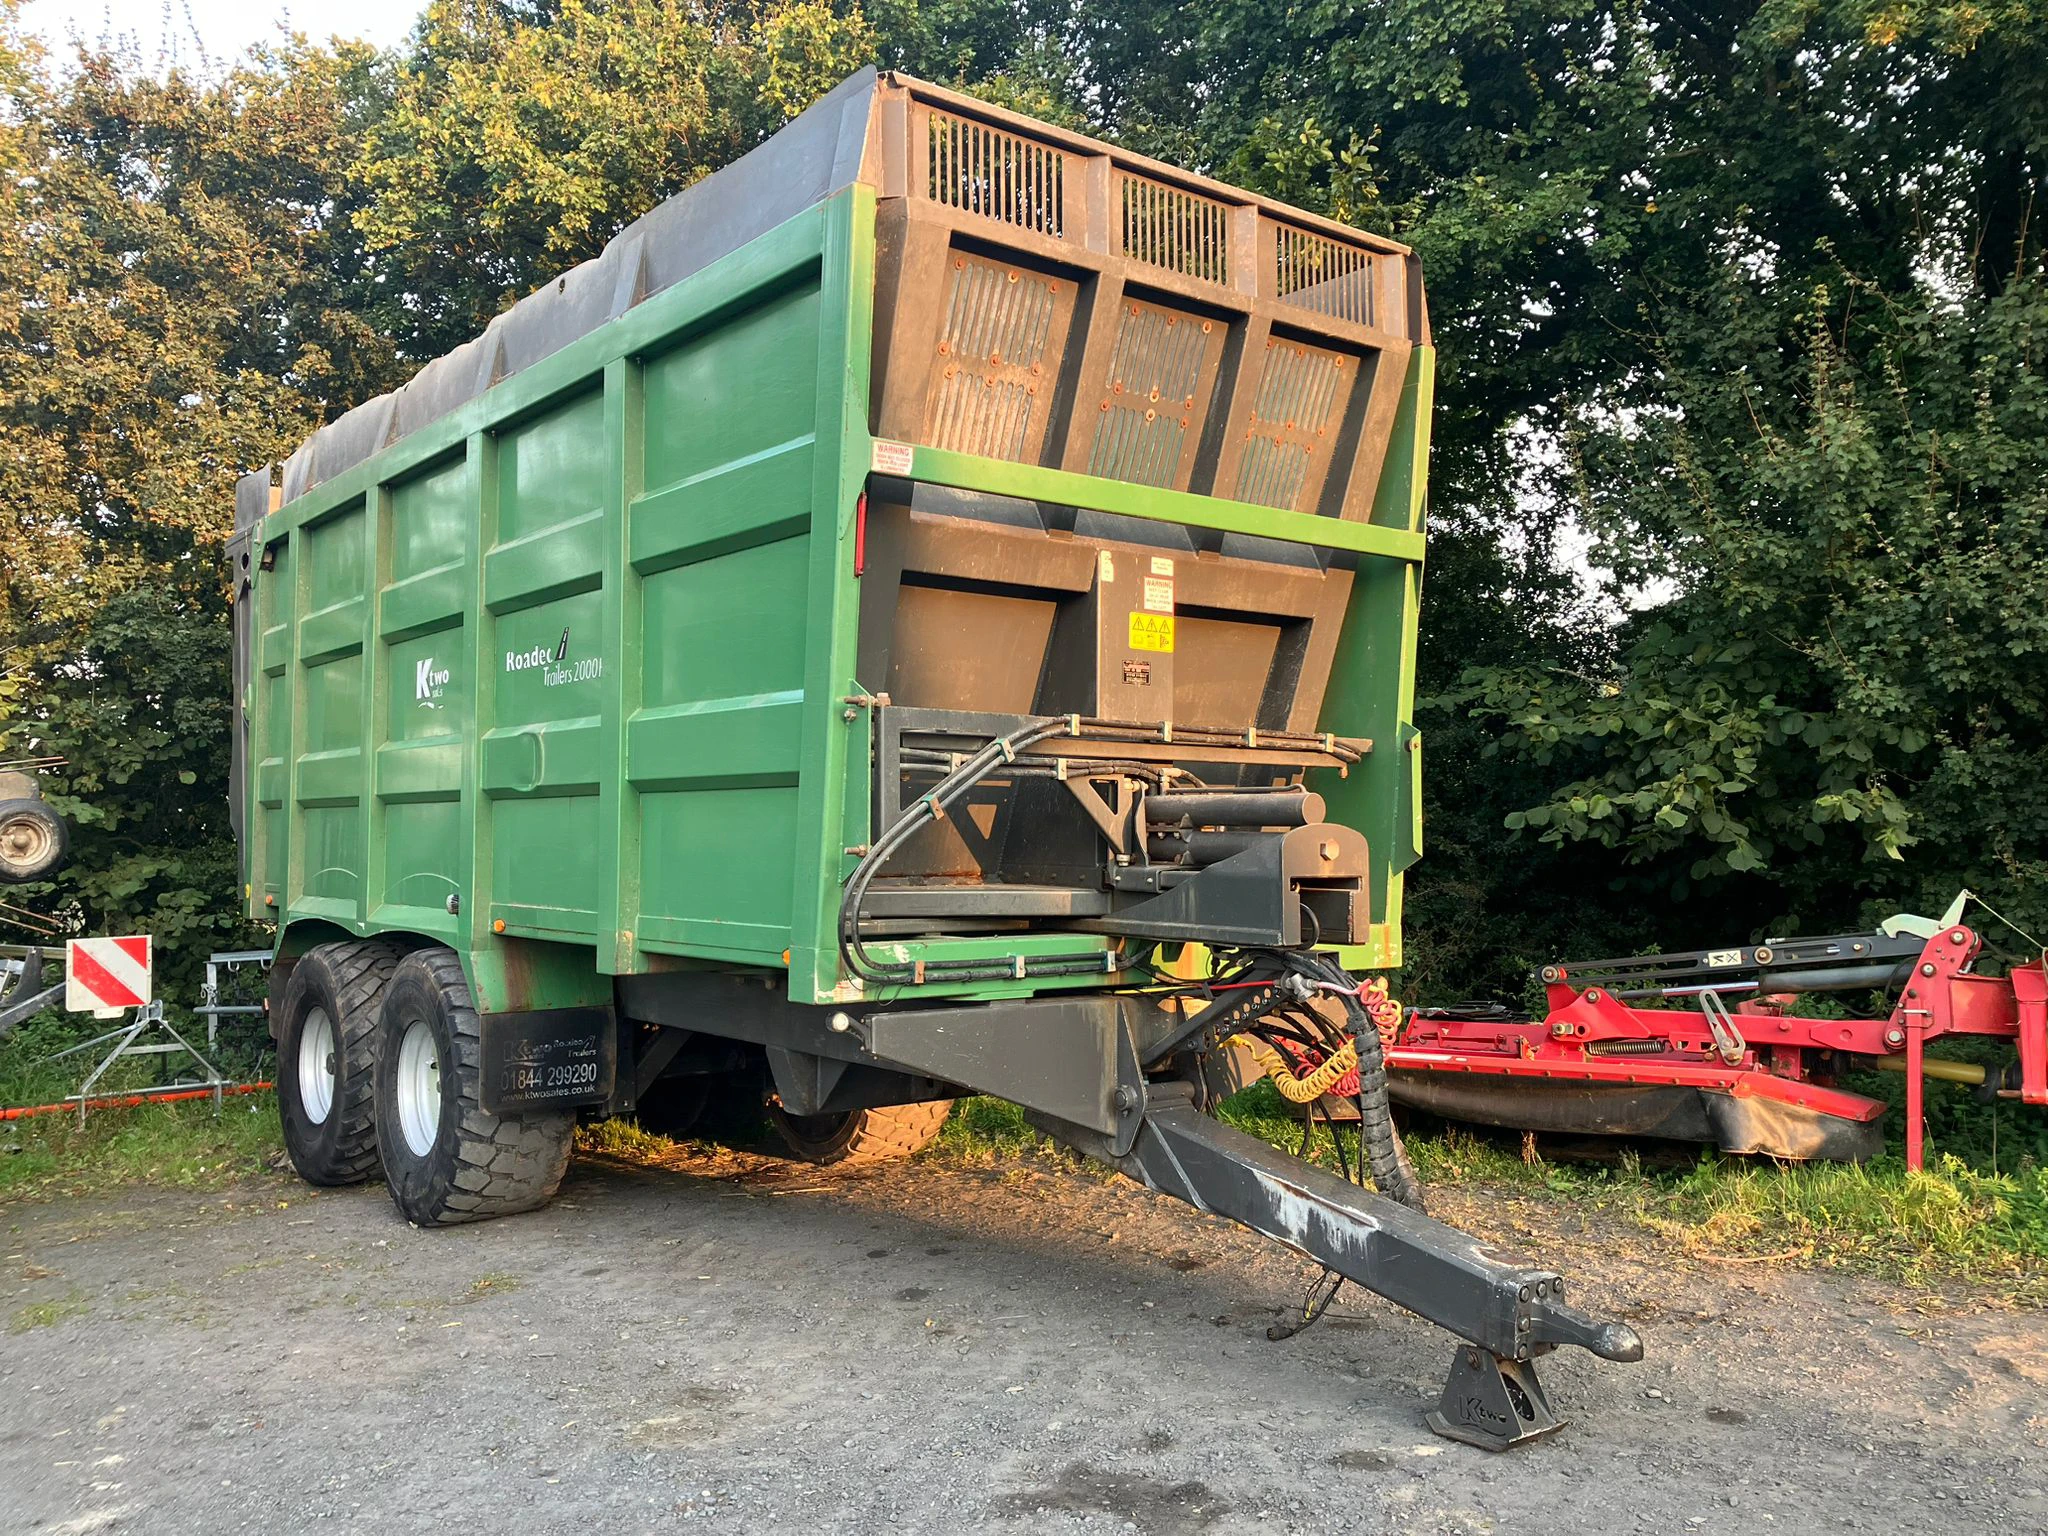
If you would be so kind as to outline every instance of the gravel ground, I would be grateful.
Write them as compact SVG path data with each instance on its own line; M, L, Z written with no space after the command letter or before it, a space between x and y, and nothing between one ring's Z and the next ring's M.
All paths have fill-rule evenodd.
M398 1219L380 1187L316 1193L282 1176L209 1193L155 1191L2 1207L10 1331L0 1341L0 1527L29 1531L715 1531L1486 1532L2040 1531L2048 1528L2048 1320L1969 1293L1902 1292L1874 1282L1654 1253L1582 1209L1440 1191L1439 1211L1558 1263L1585 1305L1606 1304L1645 1333L1649 1360L1627 1368L1564 1352L1545 1363L1553 1400L1575 1422L1555 1439L1499 1457L1432 1438L1420 1422L1451 1356L1447 1335L1353 1290L1330 1319L1288 1343L1267 1343L1265 1326L1299 1299L1308 1270L1280 1249L1124 1184L1039 1164L981 1169L932 1161L837 1178L753 1155L698 1150L653 1167L582 1159L547 1212L475 1227L419 1232Z

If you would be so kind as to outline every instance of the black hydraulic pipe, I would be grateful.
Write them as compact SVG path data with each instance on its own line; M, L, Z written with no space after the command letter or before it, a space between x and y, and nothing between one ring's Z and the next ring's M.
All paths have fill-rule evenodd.
M1245 852L1258 843L1277 834L1272 832L1239 830L1217 831L1177 830L1155 834L1148 838L1148 855L1156 863L1182 863L1190 867L1205 867Z
M1796 993L1889 988L1901 984L1912 973L1913 962L1909 960L1800 970L1768 971L1757 976L1757 986L1761 993Z
M1268 790L1216 789L1161 791L1146 796L1143 808L1148 825L1155 828L1175 826L1256 828L1261 827L1298 827L1324 821L1326 807L1322 796L1296 786Z
M1913 962L1880 961L1840 966L1764 971L1749 977L1732 977L1726 980L1611 989L1619 999L1692 996L1704 991L1754 991L1760 994L1796 994L1860 990L1888 990L1903 983L1912 972Z

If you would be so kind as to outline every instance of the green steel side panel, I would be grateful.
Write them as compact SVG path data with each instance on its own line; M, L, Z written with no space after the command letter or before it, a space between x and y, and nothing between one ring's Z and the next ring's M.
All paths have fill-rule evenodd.
M641 690L624 737L626 776L640 803L637 941L651 950L775 966L791 944L796 832L803 796L823 789L802 783L797 729L804 705L806 574L814 522L810 476L799 472L815 456L822 285L816 276L785 289L723 325L642 362L640 381L645 434L640 492L628 510L627 559L640 596Z
M779 967L792 948L817 958L823 902L806 894L837 871L848 770L840 712L853 635L851 594L826 595L844 611L821 631L821 585L834 588L869 447L865 433L873 194L861 187L796 219L273 514L262 530L270 566L255 581L258 671L247 705L253 715L251 910L288 926L313 919L357 933L406 930L462 947L483 1008L536 1007L603 999L611 971L648 969L666 955ZM842 654L814 654L832 632Z
M306 528L304 558L297 563L293 729L287 754L289 854L286 877L292 910L349 924L363 917L363 803L367 590L372 522L366 498L357 495Z
M800 754L805 781L819 788L800 807L789 984L793 997L825 1000L836 995L839 962L836 932L840 890L855 861L844 850L868 839L868 791L872 770L866 715L843 701L861 691L855 677L859 598L853 558L856 511L872 457L869 419L875 265L873 200L863 192L855 205L855 217L827 226L823 253L817 388L818 450L812 462L812 501L818 512L810 542L805 613L810 631L803 682L805 702ZM849 812L852 784L859 785L858 810Z
M474 470L466 454L455 452L377 490L372 499L381 508L376 536L378 609L371 694L374 756L363 860L370 903L367 927L416 931L452 941L460 935L448 898L458 893L465 838L466 743L471 730L475 677L461 656L475 518Z
M275 550L272 570L258 573L251 592L255 608L255 672L242 705L251 715L251 769L244 788L246 821L251 841L244 860L246 910L250 918L270 918L283 900L287 876L290 725L292 693L289 680L294 632L290 601L294 586L290 545Z
M1351 825L1365 835L1372 853L1372 940L1343 950L1343 959L1354 970L1394 968L1400 966L1403 874L1421 855L1420 739L1413 726L1414 684L1422 566L1419 556L1412 561L1360 561L1325 700L1323 727L1341 734L1371 737L1375 749L1343 779L1327 772L1316 777L1331 820ZM1420 536L1425 512L1430 413L1434 384L1434 350L1419 346L1413 352L1372 513L1373 525Z

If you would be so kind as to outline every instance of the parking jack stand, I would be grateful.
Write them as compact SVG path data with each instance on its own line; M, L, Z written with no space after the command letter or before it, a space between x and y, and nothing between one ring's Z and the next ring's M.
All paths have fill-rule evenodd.
M1457 1349L1439 1405L1426 1416L1429 1427L1439 1435L1496 1452L1552 1434L1569 1422L1554 1414L1532 1360L1521 1361L1500 1357L1483 1348L1467 1345Z

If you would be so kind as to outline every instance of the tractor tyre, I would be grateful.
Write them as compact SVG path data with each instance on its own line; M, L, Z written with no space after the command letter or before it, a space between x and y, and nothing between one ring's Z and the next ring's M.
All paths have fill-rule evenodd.
M931 1144L939 1134L952 1108L952 1101L944 1100L811 1116L795 1116L772 1104L768 1113L779 1135L797 1159L821 1166L858 1166L906 1159Z
M460 961L451 950L437 947L415 951L398 966L385 993L378 1030L375 1089L377 1135L387 1186L398 1211L418 1226L443 1226L529 1211L545 1204L555 1193L567 1169L576 1121L574 1110L492 1114L482 1109L482 1044L480 1023Z
M383 939L320 944L294 963L279 1007L276 1094L285 1147L296 1172L311 1185L334 1187L364 1182L379 1170L373 1097L375 1039L383 993L404 952L400 945Z

